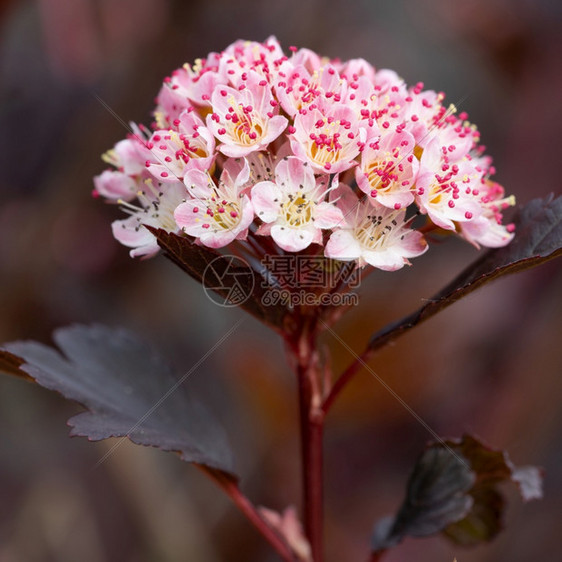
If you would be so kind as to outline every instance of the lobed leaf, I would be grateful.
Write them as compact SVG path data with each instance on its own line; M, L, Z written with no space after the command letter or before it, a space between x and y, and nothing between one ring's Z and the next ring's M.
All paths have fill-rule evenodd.
M60 351L34 341L24 341L7 344L2 352L2 358L19 365L19 369L41 385L83 405L88 410L71 418L68 422L72 428L71 435L84 436L93 441L114 437L127 437L135 443L178 453L183 460L223 471L233 478L232 457L223 429L205 407L191 396L183 383L186 377L178 378L163 359L141 340L123 329L114 329L98 325L88 326L76 325L55 331L53 338Z
M396 516L386 517L376 524L372 539L372 548L375 555L399 544L406 536L423 537L442 532L445 536L459 544L470 545L492 539L502 529L502 517L505 505L504 499L496 489L496 485L505 481L512 481L518 484L523 500L536 499L542 496L542 480L539 469L535 467L515 468L505 452L491 449L469 435L465 435L461 440L451 440L430 444L417 461L409 480L405 499Z
M515 220L516 228L516 235L510 244L502 248L490 250L458 276L417 310L396 322L389 325L373 335L367 347L372 350L379 348L442 310L481 286L504 275L537 266L562 254L562 196L555 199L552 195L545 199L535 199L522 208Z

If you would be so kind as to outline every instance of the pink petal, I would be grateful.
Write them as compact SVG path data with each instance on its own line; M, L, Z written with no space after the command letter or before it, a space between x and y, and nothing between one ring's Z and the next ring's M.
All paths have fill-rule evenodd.
M129 201L135 197L136 193L136 182L129 176L121 172L106 170L101 175L94 177L94 184L97 192L104 197L115 200L120 199L127 201Z
M341 210L332 203L322 202L316 206L314 215L316 228L329 229L336 227L343 227L345 224L345 219Z
M200 240L202 244L208 247L213 248L220 248L225 246L232 242L236 238L237 232L231 231L220 231L218 232L205 232L200 236Z
M208 173L202 171L197 169L190 169L185 175L183 181L188 190L189 194L193 197L199 199L205 199L212 196L212 191L209 186L210 180Z
M312 243L316 229L312 228L301 228L301 229L278 225L273 225L271 229L271 235L279 247L287 251L296 252L303 250Z
M281 186L285 193L293 193L299 191L310 192L316 187L316 183L313 170L308 164L293 156L291 156L280 161L276 166L275 173L276 183Z
M128 217L129 218L112 222L112 231L115 238L124 245L130 247L135 247L147 244L155 239L153 235L148 230L142 226L142 222L135 216Z
M403 267L406 262L405 258L395 252L391 248L384 251L365 251L362 256L367 263L379 269L387 271L394 271Z
M286 128L288 124L288 120L283 116L277 115L270 119L267 125L267 133L263 138L260 143L263 148L268 144L274 140L281 135Z
M282 199L282 194L279 188L273 182L265 181L257 184L252 188L251 195L252 202L257 216L262 220L267 223L275 221L278 217L280 212L280 202Z
M207 207L204 202L202 202L195 200L190 200L180 204L175 210L174 218L178 226L189 235L198 237L207 231L202 225L207 224L213 219L206 214Z
M361 254L361 246L354 237L351 230L338 230L333 233L327 243L324 252L327 257L344 261L351 261L359 258Z

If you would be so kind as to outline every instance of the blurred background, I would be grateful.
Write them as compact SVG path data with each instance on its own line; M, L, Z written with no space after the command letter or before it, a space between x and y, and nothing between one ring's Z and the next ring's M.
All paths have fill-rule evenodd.
M219 308L206 298L201 288L163 258L135 263L112 238L109 226L120 211L91 198L92 177L106 168L99 156L127 133L98 100L98 96L124 120L148 123L161 80L175 68L241 38L261 41L274 33L286 51L291 44L343 59L363 57L379 68L393 68L409 83L424 81L427 89L441 90L477 123L498 170L496 177L522 204L552 192L560 194L561 56L561 4L553 0L375 1L316 0L183 2L170 0L3 0L0 9L0 342L26 338L48 342L53 328L75 322L99 322L132 328L172 357L180 372L188 371L236 322L243 312ZM559 528L562 509L562 272L560 260L482 289L381 352L371 367L440 435L456 437L468 430L494 447L508 450L515 464L537 464L546 468L545 499L523 506L513 487L504 489L509 501L505 530L492 544L464 551L439 538L407 541L384 560L480 562L550 560L559 549ZM69 439L65 421L81 409L34 385L2 375L0 379L0 562L274 562L266 544L202 474L171 455L125 443L96 470L92 468L113 444ZM235 452L243 489L256 503L278 510L299 502L298 432L295 387L277 338L249 317L187 382L225 423ZM328 418L326 440L327 562L365 560L373 521L399 507L410 468L431 436L371 375L359 374ZM349 345L360 352L372 332L413 309L477 257L477 251L458 240L449 240L401 272L372 274L359 289L361 303L336 328ZM326 338L338 373L352 358L335 339Z

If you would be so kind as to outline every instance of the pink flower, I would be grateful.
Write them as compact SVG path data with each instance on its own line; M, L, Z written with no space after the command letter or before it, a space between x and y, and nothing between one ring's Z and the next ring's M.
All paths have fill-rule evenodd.
M340 75L349 81L356 80L363 76L373 84L375 77L375 69L369 62L361 58L352 59L341 64Z
M141 206L136 206L120 200L123 210L131 215L129 218L112 222L112 229L114 237L125 246L132 248L129 256L147 258L153 256L160 250L156 238L142 225L147 225L165 230L169 232L180 232L174 218L174 212L178 204L186 198L187 192L184 185L180 182L167 184L165 192L159 192L154 186L152 180L148 179L145 183L145 190L137 195Z
M226 48L223 54L227 65L227 71L230 81L234 87L238 87L240 84L241 75L249 70L254 71L269 82L271 82L276 74L279 67L287 58L284 53L278 41L274 36L270 36L264 43L260 43L253 41L238 40Z
M192 66L186 64L172 73L171 77L166 78L157 98L158 106L154 114L159 127L163 128L171 126L174 120L178 118L181 113L192 106L209 106L212 93L216 86L227 81L226 65L221 64L222 54L212 52L204 59L197 59Z
M102 157L104 161L112 165L125 174L132 176L140 174L144 171L146 159L150 156L150 152L146 147L146 140L140 130L136 129L135 133L128 138L117 143L114 148L106 152Z
M94 180L95 192L98 194L111 200L119 200L130 201L136 196L137 186L137 182L131 177L119 171L106 170L102 174L95 177Z
M420 163L420 169L416 183L416 200L422 212L427 214L434 224L444 229L455 231L456 227L455 222L462 223L476 220L482 213L481 204L475 196L473 190L477 193L482 174L478 172L468 158L455 163L450 163L446 152L439 145L438 139L433 139L424 150Z
M364 75L359 75L351 80L345 101L347 105L353 108L361 122L361 126L366 126L373 131L370 136L394 130L401 130L405 127L403 115L407 91L402 80L392 71L383 70L376 72L373 81Z
M361 155L360 165L356 170L356 180L360 189L372 199L387 207L397 209L410 205L414 200L413 189L418 169L418 162L413 153L415 145L415 141L412 135L405 131L384 134L380 139L369 143Z
M280 161L275 168L275 182L269 181L260 182L254 186L251 192L252 201L256 214L265 224L260 227L258 234L270 234L279 247L287 251L297 252L306 248L312 243L322 244L322 229L333 228L343 221L343 215L335 205L325 202L327 176L317 182L310 165L294 157L289 157Z
M295 66L294 61L290 59L281 66L275 85L275 93L283 109L289 116L294 117L300 111L308 107L321 97L325 103L340 103L345 91L345 81L341 80L340 76L335 67L329 64L319 69L309 72L303 64Z
M461 233L464 238L478 247L481 245L487 247L501 247L506 245L513 239L514 233L514 224L502 225L503 216L502 212L511 206L515 205L515 196L505 197L505 192L503 187L497 183L486 179L483 183L479 192L480 200L483 210L483 214L474 221L461 223Z
M446 153L449 162L456 162L467 156L473 147L478 136L478 132L472 127L461 123L455 119L456 123L447 123L443 126L437 127L430 132L429 136L438 140L442 152Z
M243 193L243 189L247 184L250 173L248 163L243 160L242 164L233 160L228 160L225 164L218 186L213 180L208 173L195 169L188 171L184 180L191 198L177 206L174 214L176 222L183 232L198 239L202 245L214 248L219 248L225 246L236 239L244 239L247 235L247 230L254 217L253 207L249 197Z
M204 169L209 169L214 159L215 139L204 125L203 121L193 112L183 110L178 119L174 120L174 127L167 130L159 130L155 131L146 145L150 152L145 162L146 169L159 181L166 182L181 181L187 170L191 168Z
M128 138L117 143L113 148L102 155L102 159L107 163L113 166L118 170L107 170L94 178L95 193L115 202L119 200L130 201L134 199L143 181L149 177L146 173L143 160L151 154L145 146L146 141L142 132L135 124L131 124L133 132Z
M413 135L418 145L424 147L436 137L432 132L439 126L444 125L448 116L454 112L454 106L448 110L441 105L444 95L430 90L422 91L423 84L419 84L411 88L404 97L402 107L400 113L400 119L406 122L408 131Z
M217 85L211 97L212 113L207 116L207 126L222 144L218 148L225 156L236 157L243 157L255 151L264 149L284 131L288 123L285 117L278 115L278 108L273 104L274 100L269 86L255 71L248 71L243 89L237 89L224 85Z
M294 133L290 139L292 149L295 155L302 160L310 163L316 172L333 174L341 172L356 165L355 160L366 140L366 133L364 129L359 128L356 117L352 109L344 105L335 105L322 112L318 109L301 111L296 117L294 123Z
M359 267L369 264L377 268L388 271L394 271L409 263L408 258L416 257L424 253L428 247L422 233L409 229L405 217L405 210L392 210L376 203L372 204L364 200L359 201L357 197L348 186L341 185L336 193L338 204L345 217L345 225L333 232L325 247L325 256L342 261L356 260Z

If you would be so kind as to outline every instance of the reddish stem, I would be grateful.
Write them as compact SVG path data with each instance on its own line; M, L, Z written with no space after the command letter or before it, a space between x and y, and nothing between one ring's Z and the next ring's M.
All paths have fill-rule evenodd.
M240 511L270 544L279 555L286 562L297 562L297 559L283 537L267 523L256 507L252 503L240 490L236 482L223 473L219 471L214 470L202 465L196 465L216 483L231 499L236 506Z
M323 562L323 428L324 416L320 408L320 398L317 393L322 383L322 374L317 366L316 335L314 330L305 325L299 335L296 345L289 344L289 349L296 363L296 369L299 399L301 442L304 521L305 530L311 549L313 562Z
M311 407L312 397L311 386L306 368L298 370L299 399L300 411L301 435L302 475L304 502L304 521L306 534L310 543L313 558L314 562L322 562L323 558L323 452L322 448L323 442L323 416L314 414Z

